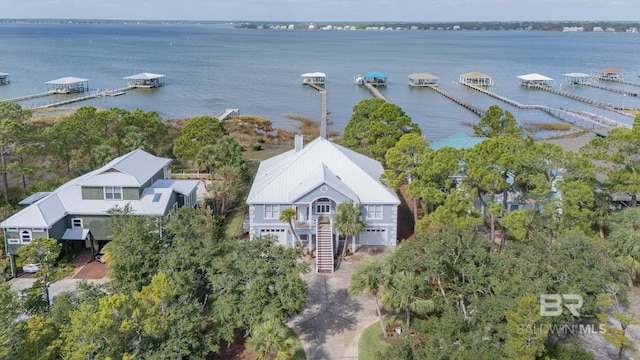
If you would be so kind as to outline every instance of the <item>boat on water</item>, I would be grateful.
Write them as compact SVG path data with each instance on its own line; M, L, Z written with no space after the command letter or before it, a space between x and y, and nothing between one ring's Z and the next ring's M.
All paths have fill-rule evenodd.
M363 85L365 80L364 81L364 77L362 75L358 75L353 77L353 83L357 85Z

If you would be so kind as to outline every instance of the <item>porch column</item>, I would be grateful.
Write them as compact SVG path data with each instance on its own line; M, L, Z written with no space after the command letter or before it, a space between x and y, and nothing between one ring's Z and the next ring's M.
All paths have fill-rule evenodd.
M10 260L11 272L12 278L16 278L17 274L16 265L15 255L13 254L9 254Z

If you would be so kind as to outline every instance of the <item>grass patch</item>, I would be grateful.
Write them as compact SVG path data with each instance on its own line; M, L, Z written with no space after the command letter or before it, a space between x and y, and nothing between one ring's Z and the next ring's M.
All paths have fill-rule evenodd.
M380 359L382 354L390 346L388 342L381 339L382 331L379 321L376 321L366 328L360 336L358 347L358 359ZM403 320L395 315L384 320L385 325L397 322L402 322Z
M531 123L525 124L526 127L535 130L558 131L568 131L572 128L571 124L565 123L553 123L543 122L541 123Z
M311 138L315 138L319 136L319 122L309 118L303 116L290 114L285 114L284 117L289 119L294 120L299 122L298 128L301 134L302 134L306 137Z

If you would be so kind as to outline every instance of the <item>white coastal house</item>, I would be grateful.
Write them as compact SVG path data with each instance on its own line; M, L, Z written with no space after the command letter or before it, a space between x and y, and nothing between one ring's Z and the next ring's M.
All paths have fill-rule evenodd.
M172 159L158 157L138 149L117 158L102 167L71 180L51 192L39 192L20 202L25 208L1 222L0 227L4 233L5 247L10 258L13 278L16 276L16 258L18 248L38 238L54 238L63 243L63 251L69 251L91 248L94 253L101 244L112 239L108 225L110 210L129 206L134 215L158 217L168 216L171 211L183 206L197 206L198 180L170 180L168 165Z
M334 267L333 258L339 243L344 240L333 226L332 216L338 204L347 201L362 205L362 218L367 224L365 230L356 237L356 244L360 246L374 245L393 246L397 245L397 231L399 198L394 191L381 183L379 179L384 170L378 161L339 145L320 137L305 145L302 136L297 135L294 149L261 162L247 200L249 211L249 231L251 237L273 235L281 245L294 246L295 240L288 223L279 220L283 209L292 208L296 210L296 219L292 225L303 245L316 250L317 271L333 271Z

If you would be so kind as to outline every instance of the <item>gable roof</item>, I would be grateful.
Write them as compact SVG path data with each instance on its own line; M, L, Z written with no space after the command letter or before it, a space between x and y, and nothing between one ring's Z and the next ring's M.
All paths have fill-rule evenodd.
M385 74L378 71L373 71L363 75L364 78L386 78L389 77Z
M100 168L71 180L0 223L0 228L24 227L35 228L49 228L67 215L107 215L108 211L117 206L122 207L130 205L134 214L139 215L164 215L167 208L173 192L187 195L198 186L198 180L157 180L143 191L138 200L126 200L82 199L82 186L93 186L140 187L152 179L153 175L162 170L171 160L166 158L157 157L138 149L117 158Z
M102 167L87 174L83 178L78 184L86 186L112 186L115 184L126 187L139 187L148 181L154 175L172 160L165 158L157 157L139 149L135 150L113 160Z
M130 80L148 80L161 78L166 76L162 74L157 74L145 72L137 74L133 75L124 77L123 79Z
M86 79L74 77L64 77L58 79L45 82L45 84L62 85L66 85L80 83L89 81Z
M517 76L517 78L522 80L529 81L551 81L555 79L553 79L537 73L531 73L529 74Z
M382 165L378 161L336 144L320 136L297 151L294 149L261 162L247 200L247 204L277 203L275 204L291 203L321 184L327 184L351 199L355 202L385 204L399 204L399 199L393 190L380 183L379 178L383 171Z

